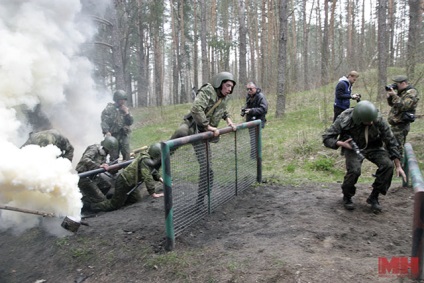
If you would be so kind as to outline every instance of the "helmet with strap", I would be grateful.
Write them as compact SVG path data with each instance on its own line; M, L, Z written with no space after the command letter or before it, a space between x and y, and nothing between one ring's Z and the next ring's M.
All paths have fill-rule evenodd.
M222 85L223 82L227 81L231 81L234 83L234 87L232 88L231 93L234 88L236 84L236 82L232 73L228 72L220 72L213 77L211 82L212 86L216 89L219 89Z
M106 136L102 142L101 143L101 144L109 153L117 151L119 146L118 141L115 137L111 136Z
M364 101L366 100L360 102L355 106L353 111L352 118L355 124L365 123L369 123L375 120L378 116L378 111L374 104L368 101Z
M125 91L123 90L119 90L115 91L113 96L113 100L116 102L120 100L127 100L127 95Z

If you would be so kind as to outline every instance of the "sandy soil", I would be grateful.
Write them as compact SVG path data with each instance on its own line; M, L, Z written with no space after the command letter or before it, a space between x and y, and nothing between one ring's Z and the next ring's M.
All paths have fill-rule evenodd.
M105 282L410 282L408 278L382 277L378 275L378 257L411 256L412 234L413 190L392 186L386 197L381 197L383 212L377 215L372 213L365 201L370 192L369 185L359 185L357 194L354 198L356 210L347 212L342 205L340 184L310 184L299 187L277 186L270 184L263 184L247 191L226 204L178 237L173 253L164 251L165 226L164 222L163 199L154 200L146 196L143 202L115 211L84 219L89 226L81 226L76 234L68 233L63 237L52 236L42 228L36 228L19 235L14 235L9 231L0 232L0 282L76 282L80 283Z

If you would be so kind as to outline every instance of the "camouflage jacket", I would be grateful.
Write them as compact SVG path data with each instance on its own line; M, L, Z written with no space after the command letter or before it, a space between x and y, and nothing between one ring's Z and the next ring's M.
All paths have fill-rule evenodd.
M102 146L98 144L94 144L87 147L76 167L76 172L80 173L92 170L99 169L102 164L106 163L107 154L106 153Z
M221 119L226 119L230 117L229 113L227 111L227 105L229 97L224 97L221 102L210 114L206 115L219 99L216 91L212 85L208 83L204 85L200 88L196 97L193 103L190 113L197 125L200 131L206 131L207 126L218 127L219 123Z
M133 123L133 118L130 113L126 115L118 108L117 108L115 103L108 103L106 107L101 114L101 126L103 134L105 134L108 132L115 136L118 134L129 134L131 131L130 127Z
M388 121L390 125L410 123L403 118L404 112L414 113L418 103L419 99L417 90L411 86L409 86L403 90L395 96L390 96L386 99L388 103L391 108L388 117Z
M128 166L121 172L121 176L125 179L126 183L129 187L134 187L140 182L144 182L148 192L151 196L155 191L155 181L159 181L160 175L158 171L154 168L152 168L145 163L144 161L151 158L148 152L148 148L147 148L140 151L137 155L133 162Z
M50 144L57 146L61 150L62 154L59 157L68 158L71 162L73 158L74 148L70 143L68 139L62 135L56 130L52 129L48 130L42 131L35 133L31 133L29 139L21 146L31 145L29 144L39 145L40 147L44 147Z
M359 147L365 153L369 150L386 148L391 159L400 159L400 154L398 148L398 144L388 124L379 113L377 118L372 125L368 126L368 142L366 141L365 132L366 126L363 124L355 124L352 118L353 108L349 108L340 114L338 118L334 122L324 133L322 136L324 145L329 148L338 149L336 144L338 140L345 140L351 137Z

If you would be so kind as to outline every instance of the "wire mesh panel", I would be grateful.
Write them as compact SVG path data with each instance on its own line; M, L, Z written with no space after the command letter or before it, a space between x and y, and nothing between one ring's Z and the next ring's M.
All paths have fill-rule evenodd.
M175 237L179 235L192 224L202 219L204 215L217 210L219 206L230 200L240 192L250 187L256 180L260 180L257 168L260 164L260 155L258 149L260 145L260 120L252 122L244 123L238 127L236 133L229 128L221 129L219 138L213 136L212 132L203 133L173 140L162 143L162 154L165 188L165 200L167 235L167 240L173 242ZM172 249L174 243L170 243L167 249Z

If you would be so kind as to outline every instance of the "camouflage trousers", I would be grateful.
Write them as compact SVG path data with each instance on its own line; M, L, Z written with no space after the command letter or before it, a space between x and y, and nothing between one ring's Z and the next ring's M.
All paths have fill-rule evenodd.
M212 169L211 160L211 154L210 145L203 142L195 142L193 146L199 166L198 193L197 204L203 203L204 198L207 194L209 190L213 185L213 179L214 173ZM188 122L183 122L170 138L173 139L179 138L195 134L196 130L195 127L190 127ZM172 155L176 149L170 150Z
M116 178L115 185L115 191L111 199L105 200L101 202L91 204L90 209L96 212L99 211L111 211L116 210L126 205L134 204L134 203L138 202L142 199L141 194L138 188L129 193L134 187L128 185L124 178L120 175Z
M368 149L362 152L366 159L375 164L378 168L375 174L376 178L372 186L374 191L385 196L391 184L394 170L394 164L386 150L382 148L377 148L375 149ZM361 174L361 170L362 162L356 153L352 150L345 150L344 153L346 159L345 163L347 172L346 173L341 187L344 195L351 197L355 196L356 190L355 186Z
M81 178L78 183L78 186L83 196L82 198L83 202L89 203L93 203L100 202L106 200L106 195L110 188L111 188L111 184L100 175L98 175L91 178L87 177L85 178Z
M113 161L119 158L119 154L122 154L123 161L131 159L130 158L130 150L129 135L124 133L113 133L112 136L116 138L118 142L119 147L117 152L115 153L111 153L110 156L110 160Z
M174 139L187 136L192 135L195 133L195 128L189 126L188 122L182 122L179 127L173 134L170 139Z
M410 124L408 123L404 124L401 124L391 125L391 129L399 145L399 147L398 149L401 156L401 161L403 157L403 150L406 140L406 138L410 130Z

